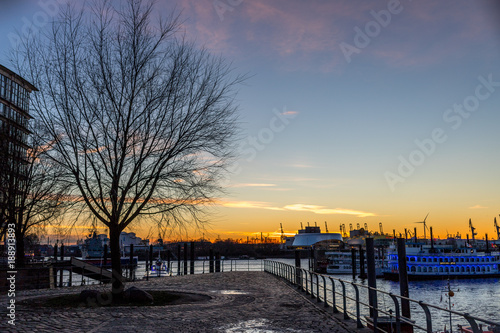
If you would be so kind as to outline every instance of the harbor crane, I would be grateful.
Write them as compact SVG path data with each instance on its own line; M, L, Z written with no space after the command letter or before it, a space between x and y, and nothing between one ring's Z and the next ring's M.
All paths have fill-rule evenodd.
M429 229L426 224L426 220L429 214L429 212L424 219L425 220L418 222L414 222L417 223L423 223L424 229L424 240L426 240L426 229L429 230Z
M475 235L477 235L477 232L475 232L476 228L472 225L471 219L469 219L469 227L471 231L472 235L472 243L475 244Z
M340 224L340 231L343 237L347 237L346 228L345 229L345 224Z
M498 240L500 240L500 228L497 223L496 216L494 219L494 225L496 229L497 237Z

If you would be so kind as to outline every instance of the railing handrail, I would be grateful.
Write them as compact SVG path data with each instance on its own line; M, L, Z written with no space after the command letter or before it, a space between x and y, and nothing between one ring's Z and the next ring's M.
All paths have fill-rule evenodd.
M475 322L479 322L490 325L500 327L500 323L474 316L464 312L460 312L438 306L399 295L376 288L330 276L326 276L308 269L297 267L284 263L273 260L264 260L264 270L270 273L286 279L293 284L297 284L297 282L280 274L283 266L300 273L297 274L301 280L303 275L305 279L305 287L303 282L298 286L308 294L310 292L312 298L317 298L320 302L319 281L321 275L323 282L323 296L326 295L326 288L325 277L328 277L332 286L331 290L333 294L332 305L336 313L335 294L343 296L344 319L348 319L346 304L346 299L356 302L357 307L361 304L381 313L388 314L390 318L396 318L395 323L397 327L396 331L400 333L400 327L399 322L406 323L423 330L432 333L432 320L429 309L430 308L446 312L451 316L451 314L464 318L470 325L473 332L478 333L482 331ZM387 311L363 302L359 299L358 287L365 288L368 292L373 291L387 295L394 301L396 311L395 315ZM402 301L408 301L419 305L423 310L426 318L427 327L425 328L418 325L413 321L400 315L399 307ZM346 295L345 288L346 284L353 286L355 288L356 298ZM334 281L339 282L342 286L343 292L339 293L335 292L335 286ZM357 311L356 317L359 327L360 319L359 308ZM313 275L316 275L316 288L314 288L314 280ZM281 268L278 269L271 269L277 265ZM329 303L325 296L323 302Z

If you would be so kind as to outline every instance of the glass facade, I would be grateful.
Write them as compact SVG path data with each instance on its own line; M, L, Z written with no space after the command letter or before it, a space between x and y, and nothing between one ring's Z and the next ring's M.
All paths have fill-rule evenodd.
M22 212L20 203L22 198L21 193L26 177L26 159L28 146L27 141L30 132L28 128L31 117L29 114L29 96L31 92L37 90L34 86L19 76L8 69L0 65L0 200L1 228L0 232L4 233L7 223L15 223L17 215Z

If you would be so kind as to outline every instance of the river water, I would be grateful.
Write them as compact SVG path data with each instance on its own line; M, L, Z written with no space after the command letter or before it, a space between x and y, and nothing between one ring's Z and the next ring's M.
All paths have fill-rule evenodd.
M453 279L448 282L447 280L409 281L409 298L458 312L466 312L473 316L493 321L500 322L500 278L490 278L486 279ZM264 260L221 260L221 271L262 271L264 267ZM449 331L450 319L447 313L431 309L433 331L442 331L446 327ZM384 291L399 295L399 283L382 279L376 279L377 288ZM419 326L426 327L425 315L421 307L415 303L411 303L412 319L416 321ZM387 295L379 293L377 296L379 308L388 311L395 308L391 298ZM196 260L195 265L195 274L209 273L209 260ZM135 274L135 279L142 279L145 275L145 262L140 261ZM455 332L458 324L468 326L468 323L461 317L452 315L452 327ZM171 266L172 275L177 275L178 271L183 274L184 268L182 261L179 270L176 261L172 261ZM355 305L354 301L348 301L347 306L352 318L355 313ZM337 275L332 276L350 282L354 280L351 275ZM350 284L346 284L346 294L354 298L354 290ZM360 287L360 298L368 303L367 291ZM290 265L294 265L294 259L274 259ZM336 299L337 307L342 308L341 296L337 295ZM302 268L308 268L308 259L302 259L301 264ZM368 315L368 308L361 306L361 312L362 316ZM353 281L362 285L367 285L367 281L359 279ZM448 301L448 284L454 295ZM91 284L96 282L83 277L86 284ZM331 282L326 278L327 289L331 289ZM341 292L340 284L336 283L336 291ZM78 283L80 277L74 276L73 281ZM330 304L332 301L330 293L327 297ZM190 269L188 261L188 274ZM319 292L322 296L322 288Z

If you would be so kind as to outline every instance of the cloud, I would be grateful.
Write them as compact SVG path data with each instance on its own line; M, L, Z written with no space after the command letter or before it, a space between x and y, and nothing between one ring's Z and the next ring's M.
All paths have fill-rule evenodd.
M234 187L274 187L278 185L274 184L258 183L257 183L246 183L242 184L236 184L232 186Z
M468 208L471 209L485 209L489 207L486 207L482 206L478 204L476 205Z
M333 209L322 206L313 205L297 204L292 205L288 205L284 207L285 210L302 211L311 212L317 214L329 215L333 214L354 215L361 217L378 216L374 213L366 212L340 208L335 208Z
M220 204L225 207L236 208L257 208L261 209L278 210L283 210L283 209L275 207L270 206L269 203L264 202L252 201L227 201L225 202L221 202Z
M342 42L352 44L355 35L354 27L363 29L367 23L374 20L371 11L378 12L387 9L387 2L363 1L337 1L259 0L245 1L230 7L224 14L222 21L211 1L176 0L177 9L183 10L183 17L187 18L183 23L188 37L202 43L212 51L246 59L264 58L266 62L274 61L276 65L285 70L308 70L331 71L347 64L339 47ZM493 40L496 29L491 29L495 24L485 18L485 6L472 1L458 4L455 0L444 0L437 2L430 1L418 2L402 2L403 10L398 14L392 16L389 24L381 29L380 34L374 37L368 47L362 49L360 57L365 56L372 60L385 62L388 66L401 67L411 67L438 64L448 60L450 56L463 56L464 49L471 53L476 51L474 47ZM157 4L165 9L172 8L170 2L160 2Z
M359 217L367 217L378 216L374 213L342 208L329 208L322 206L317 205L301 204L296 204L286 205L282 207L276 207L271 205L270 203L257 201L228 201L224 202L219 203L224 207L237 208L244 208L263 209L279 211L291 211L310 212L315 214L328 215L353 215Z

